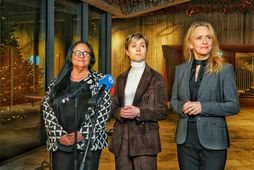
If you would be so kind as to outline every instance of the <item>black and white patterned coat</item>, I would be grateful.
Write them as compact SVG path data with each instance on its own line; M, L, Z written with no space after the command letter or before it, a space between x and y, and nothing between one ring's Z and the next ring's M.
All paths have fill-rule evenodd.
M49 95L56 81L53 81L49 86L49 90L44 98L42 102L42 109L45 126L48 138L47 139L47 149L50 151L56 151L58 147L58 141L61 137L67 133L59 123L57 117L56 117L50 102ZM91 144L92 144L91 150L95 150L102 149L108 146L107 140L106 127L106 122L110 116L109 114L111 110L111 96L109 92L105 91L104 95L101 101L101 103L98 107L98 116L92 136ZM92 124L92 118L95 114L95 109L89 106L88 111L89 115L85 113L84 120L80 129L79 130L81 134L85 137L85 141L77 144L77 148L80 150L84 150L86 141L87 141ZM92 97L99 92L98 81L100 79L103 77L103 74L95 72L91 72L87 78L82 81L87 81Z

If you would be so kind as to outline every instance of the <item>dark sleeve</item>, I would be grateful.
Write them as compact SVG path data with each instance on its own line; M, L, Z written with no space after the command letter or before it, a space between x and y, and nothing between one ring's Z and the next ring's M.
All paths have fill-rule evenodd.
M119 96L119 85L120 81L119 80L120 78L118 77L115 85L115 89L112 101L112 108L111 113L114 118L122 122L123 122L124 119L120 117L120 115L121 103Z
M137 121L139 122L146 121L156 121L165 119L167 115L167 95L166 90L165 83L162 76L158 73L156 71L153 76L149 85L151 87L148 87L142 99L141 103L144 103L137 107L141 108L140 109L140 117L137 117Z

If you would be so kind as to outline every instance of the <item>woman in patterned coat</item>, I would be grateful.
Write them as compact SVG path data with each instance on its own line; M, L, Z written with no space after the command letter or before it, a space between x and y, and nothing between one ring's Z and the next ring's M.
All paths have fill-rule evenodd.
M102 149L108 146L106 139L107 138L105 125L111 109L111 97L108 91L104 92L100 105L96 109L88 104L88 100L99 92L98 80L102 78L103 75L92 70L92 67L95 62L95 58L93 50L89 43L80 41L73 44L69 49L62 69L55 80L49 85L49 90L43 100L42 105L43 116L45 124L45 128L48 136L47 143L47 149L52 152L52 165L53 170L72 170L74 166L74 160L77 161L78 168L83 158L84 151L92 125L92 120L94 117L96 112L98 116L95 122L95 127L91 135L91 141L87 155L85 165L85 170L94 170L98 169L100 155ZM73 94L77 93L79 91L76 116L75 117L74 106L75 98ZM74 149L77 149L77 158L74 158ZM75 130L77 137L77 144L75 147ZM76 117L76 126L74 123Z

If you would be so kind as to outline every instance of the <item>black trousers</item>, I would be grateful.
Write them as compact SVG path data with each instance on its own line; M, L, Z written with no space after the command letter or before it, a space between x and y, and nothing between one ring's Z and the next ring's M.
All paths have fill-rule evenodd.
M52 170L74 170L74 152L66 152L58 150L58 151L52 153ZM96 150L98 151L88 151L86 159L85 164L84 170L98 170L99 165L99 161L101 153L101 150ZM78 157L77 161L78 167L77 165L78 170L83 159L84 153L85 152L78 151Z
M197 131L196 122L188 122L188 127L187 138L185 143L181 145L177 145L178 159L179 166L181 170L224 170L227 157L227 150L212 150L204 148L200 143L198 137Z

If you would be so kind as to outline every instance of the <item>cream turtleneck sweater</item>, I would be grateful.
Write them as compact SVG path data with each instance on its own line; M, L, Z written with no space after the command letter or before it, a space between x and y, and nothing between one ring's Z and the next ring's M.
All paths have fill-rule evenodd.
M125 106L128 105L132 105L137 88L138 85L145 68L146 64L145 65L145 61L137 62L131 61L131 68L128 74L127 81L125 89L125 96L124 100L125 102Z

